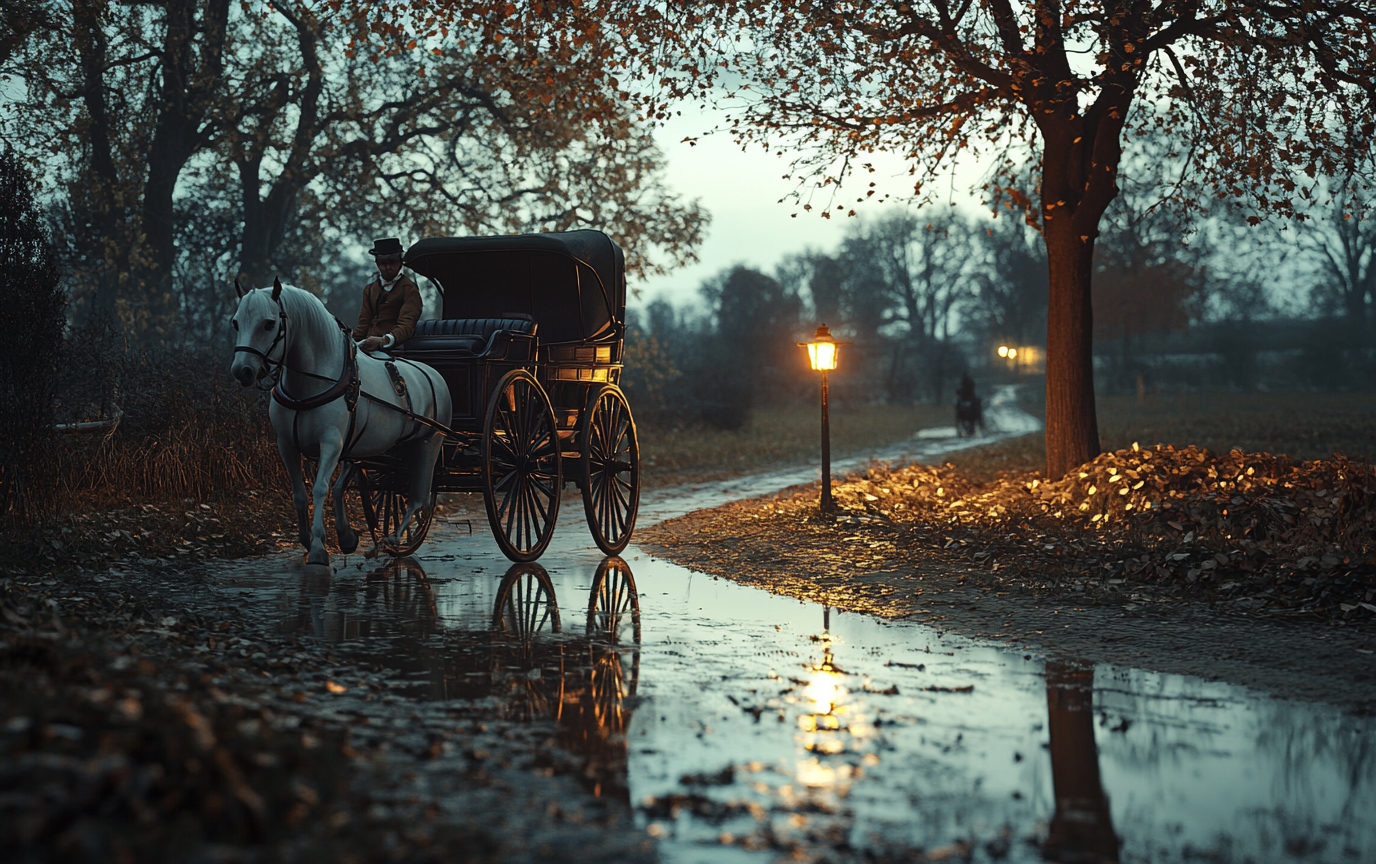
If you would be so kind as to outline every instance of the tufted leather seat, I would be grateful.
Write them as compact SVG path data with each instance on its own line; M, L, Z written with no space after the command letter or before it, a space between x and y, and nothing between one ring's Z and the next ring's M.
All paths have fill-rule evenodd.
M502 331L532 335L536 333L537 325L535 321L525 318L475 318L471 319L427 319L417 322L413 336L401 346L405 354L441 352L457 355L477 356L486 353L494 335Z

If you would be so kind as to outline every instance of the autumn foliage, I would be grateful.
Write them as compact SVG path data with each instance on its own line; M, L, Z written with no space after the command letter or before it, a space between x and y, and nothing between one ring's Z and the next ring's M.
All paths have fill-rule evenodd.
M1010 474L990 483L973 482L953 467L876 468L834 490L837 502L847 510L871 513L901 524L919 525L970 551L981 565L996 568L1010 582L1023 577L1120 582L1128 592L1140 587L1240 604L1237 609L1344 618L1376 611L1376 466L1340 459L1296 463L1284 456L1233 451L1221 456L1192 446L1178 450L1170 446L1108 452L1062 478L1047 483L1035 475Z
M995 162L986 197L1020 208L1047 242L1050 295L1047 341L1047 460L1050 473L1058 476L1098 454L1092 362L1093 311L1090 293L1094 247L1104 213L1117 195L1119 167L1135 136L1151 132L1180 143L1180 157L1169 166L1178 196L1199 208L1212 197L1243 203L1255 221L1270 213L1294 214L1327 177L1349 172L1364 158L1376 127L1376 82L1369 73L1376 50L1376 9L1344 0L1109 4L1086 2L1016 4L1003 0L892 3L755 0L585 0L576 4L527 0L521 3L379 4L363 15L376 24L430 27L459 21L495 43L511 39L600 59L608 72L601 80L640 103L647 118L666 119L685 101L711 101L729 111L728 131L739 140L786 153L801 209L842 215L876 194L863 184L877 150L898 154L911 164L914 196L922 197L957 159L971 153Z

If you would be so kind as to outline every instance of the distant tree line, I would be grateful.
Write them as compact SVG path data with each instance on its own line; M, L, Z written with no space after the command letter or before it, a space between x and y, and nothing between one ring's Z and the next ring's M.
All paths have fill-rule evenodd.
M741 265L725 269L699 286L698 303L674 304L659 298L632 317L625 381L640 419L658 424L739 428L754 408L815 397L816 385L796 344L825 321L837 337L854 342L833 380L839 399L902 404L949 402L961 376L972 369L983 373L996 345L1045 346L1049 291L1043 238L1013 210L991 220L944 207L894 211L855 220L835 252L808 250L788 255L769 273ZM1301 222L1249 224L1240 213L1226 211L1196 219L1129 172L1122 177L1123 191L1106 214L1094 257L1094 332L1100 390L1131 391L1142 381L1179 387L1370 387L1376 376L1376 222L1371 211L1376 195L1355 176L1306 206ZM1282 370L1266 369L1260 358L1279 349L1290 352ZM1171 372L1161 355L1175 350L1196 358Z

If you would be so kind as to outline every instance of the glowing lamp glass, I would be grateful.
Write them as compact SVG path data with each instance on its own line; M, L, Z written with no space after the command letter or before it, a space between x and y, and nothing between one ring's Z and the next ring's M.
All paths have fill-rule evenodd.
M998 356L1002 358L1010 356L1010 349L1006 346L1001 345L997 350Z
M831 336L829 328L823 323L817 330L812 340L797 343L797 346L806 348L811 369L815 371L830 371L837 368L838 350L841 345L851 344L847 342L839 342Z
M814 341L807 343L808 356L811 369L817 371L836 369L837 351L837 345L833 342Z
M1014 359L1017 355L1017 349L1009 347L1007 354L1008 359Z

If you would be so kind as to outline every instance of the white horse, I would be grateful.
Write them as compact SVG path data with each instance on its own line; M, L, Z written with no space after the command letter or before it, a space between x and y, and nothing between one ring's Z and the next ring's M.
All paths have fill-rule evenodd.
M269 412L280 454L291 480L301 544L308 549L307 564L328 564L323 509L331 475L342 461L345 465L333 487L336 529L340 550L347 554L357 549L358 537L348 523L343 502L345 488L352 475L351 460L396 450L409 477L408 508L398 528L398 535L419 509L430 503L434 467L442 449L443 433L405 415L403 398L395 392L384 361L357 350L350 336L312 293L275 281L273 289L238 290L240 301L232 322L237 334L231 373L245 387L270 376L277 379ZM447 425L451 415L451 396L443 378L432 368L407 360L394 364L405 383L412 413ZM302 456L317 458L313 523L308 509L301 464Z

